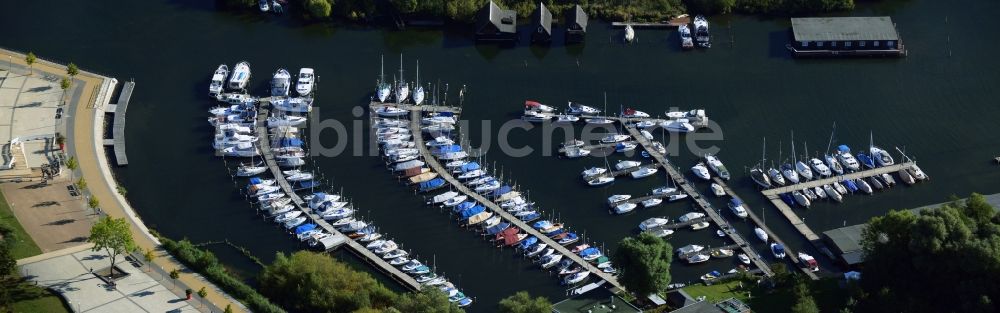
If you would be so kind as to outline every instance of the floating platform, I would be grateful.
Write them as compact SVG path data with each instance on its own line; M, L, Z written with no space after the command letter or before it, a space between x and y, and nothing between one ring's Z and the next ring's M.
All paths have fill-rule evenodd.
M129 81L124 84L116 104L110 104L105 112L112 113L114 117L113 122L112 137L111 141L105 140L104 144L112 146L117 166L126 166L128 162L125 145L125 127L126 111L135 85L134 81Z

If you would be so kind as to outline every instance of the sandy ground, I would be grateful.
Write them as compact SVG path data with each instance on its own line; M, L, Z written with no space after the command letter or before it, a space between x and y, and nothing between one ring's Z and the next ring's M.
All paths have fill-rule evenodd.
M72 185L68 177L65 176L42 186L39 182L5 183L0 185L2 191L19 222L44 253L71 247L85 243L94 220L94 215L84 202L84 198L71 196L67 187Z

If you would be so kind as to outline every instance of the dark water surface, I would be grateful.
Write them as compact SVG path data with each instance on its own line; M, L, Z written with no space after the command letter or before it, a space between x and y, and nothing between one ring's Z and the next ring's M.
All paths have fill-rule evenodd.
M317 102L323 117L350 123L353 107L365 105L377 75L379 54L386 54L387 72L397 71L399 53L405 53L407 76L412 78L415 59L420 58L422 80L452 83L452 101L458 85L468 85L464 118L474 121L469 133L474 147L483 142L481 120L491 120L494 127L511 118L526 97L560 105L571 99L600 106L607 91L610 110L625 105L656 114L670 107L703 108L721 125L724 140L705 143L721 148L720 156L736 174L731 185L796 250L808 244L755 190L743 169L760 159L762 137L767 137L769 159L776 159L779 139L784 156L790 155L789 134L794 129L799 154L807 141L810 155L825 150L832 123L837 122L836 144L846 143L857 149L866 146L871 132L880 146L905 148L934 180L869 196L851 196L842 204L820 204L800 213L816 232L862 222L885 211L945 201L948 196L1000 192L1000 171L990 161L1000 153L999 105L1000 68L997 61L1000 4L994 1L964 0L945 3L925 0L899 1L859 10L858 15L892 15L911 54L901 59L792 60L783 48L788 39L788 20L732 16L712 18L715 44L709 51L678 52L675 34L660 30L638 30L639 43L625 47L608 41L619 34L603 23L592 23L586 47L566 47L558 42L547 48L520 46L506 49L474 45L467 33L432 30L388 31L379 29L302 25L290 19L219 13L209 1L39 1L19 1L0 21L6 31L0 45L57 60L72 61L87 69L138 82L128 120L130 166L116 171L131 201L149 226L172 238L188 237L196 242L227 239L270 261L274 252L300 249L284 232L261 220L241 198L221 159L212 156L206 110L214 103L206 97L208 78L218 63L251 62L255 92L264 94L270 74L277 68L315 67L322 81ZM340 188L384 231L427 260L436 259L437 268L478 300L471 311L491 311L499 299L521 289L560 300L564 291L555 280L510 252L497 249L435 210L424 207L421 199L389 176L378 157L354 157L345 155L312 162L336 188ZM486 156L527 191L543 209L610 250L645 218L664 215L675 217L691 209L690 203L675 203L623 216L608 216L603 198L615 193L643 194L665 182L662 176L638 181L623 179L609 188L587 189L577 178L583 167L604 164L600 158L567 161L541 155L541 130L515 130L507 137L513 146L534 146L537 152L525 158L507 157L495 149ZM677 263L673 270L674 281L693 281L704 272L733 268L732 260L714 260L694 267ZM693 234L683 229L669 241L676 246L691 244L722 245L711 230ZM249 278L258 270L233 251L219 248L220 257ZM697 159L683 144L673 161L687 169ZM326 132L319 138L329 147L339 139ZM737 223L743 233L752 237L749 225ZM495 144L496 128L485 135Z

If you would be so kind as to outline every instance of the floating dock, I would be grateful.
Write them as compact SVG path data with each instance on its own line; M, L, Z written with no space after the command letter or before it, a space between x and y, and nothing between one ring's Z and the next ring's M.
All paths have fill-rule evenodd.
M640 132L636 127L624 123L624 127L649 154L657 162L665 169L666 169L670 179L673 180L678 189L689 195L689 197L695 201L696 207L700 208L714 223L725 230L731 228L730 224L708 203L694 187L692 187L679 171L669 163L665 156L652 148L652 144L649 140L642 136ZM733 231L724 231L727 235L751 260L754 265L758 268L767 276L774 276L769 266L741 235L737 232Z
M286 179L275 159L271 149L269 140L262 138L259 142L262 155L268 168L282 191L291 198L295 206L305 214L314 223L328 233L332 234L337 240L346 243L349 250L366 262L379 269L395 280L412 290L420 290L422 286L411 276L403 272L360 244L338 231L321 217L312 213L307 204L293 189L291 185ZM270 102L266 99L262 99L258 111L258 121L266 121L269 111L265 106ZM256 129L258 134L269 134L265 123L260 123ZM327 251L340 245L336 244Z
M659 226L649 228L642 232L650 233L654 233L661 230L672 230L684 227L703 222L709 219L706 217L702 217L700 218L692 219L685 222L676 222Z
M911 168L914 162L906 162L884 167L880 167L851 173L842 175L833 176L826 178L804 182L797 184L763 190L762 195L767 196L778 195L808 188L820 187L821 186L850 179L850 180L884 174L894 173L900 170Z
M581 149L594 151L593 150L613 149L620 143L636 143L635 141L631 140L627 141L612 143L606 143L590 144L578 147ZM558 150L558 153L565 154L568 148L564 147Z
M549 248L554 248L559 253L571 260L601 279L605 280L616 288L625 290L612 274L605 273L594 265L584 260L579 256L560 244L509 213L497 204L467 187L451 174L427 149L423 139L419 132L421 124L422 113L425 108L430 108L437 111L427 111L430 112L457 112L453 110L447 110L437 107L420 105L422 106L408 106L410 113L411 132L418 133L413 136L415 145L424 161L431 169L439 174L439 178L445 179L452 187L456 191L466 195L471 199L488 208L515 227L519 228L527 234L535 236L538 240L547 244ZM373 103L373 105L384 106L386 103Z
M104 144L112 146L117 166L126 166L128 162L125 145L125 127L126 111L135 85L134 81L129 81L124 84L116 104L110 104L105 112L112 113L113 117L112 139L104 141Z

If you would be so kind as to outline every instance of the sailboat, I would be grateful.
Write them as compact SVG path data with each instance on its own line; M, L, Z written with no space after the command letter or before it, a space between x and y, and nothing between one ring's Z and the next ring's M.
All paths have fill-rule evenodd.
M417 60L416 79L415 88L413 92L413 98L414 104L419 105L424 101L425 95L424 89L422 85L420 85L419 76L419 60Z
M635 35L633 27L630 25L626 25L625 28L624 36L624 40L628 43L630 43L635 39Z
M396 87L396 103L403 103L409 96L410 91L409 86L403 78L403 62L402 55L400 55L400 75L399 80Z
M794 139L794 133L792 133L792 150L793 154L794 166L796 171L802 179L803 181L807 181L813 179L813 173L809 166L803 162L798 160L795 150Z
M890 166L894 164L894 161L890 154L885 150L873 145L873 138L870 132L870 157L880 166Z
M384 57L380 56L380 64L381 62L379 79L376 88L376 96L379 102L386 102L390 96L391 90L391 85L387 83L384 73Z
M771 188L771 182L767 174L763 171L765 153L766 149L766 137L764 140L764 148L762 148L762 158L761 163L751 169L750 172L752 180L760 186L764 188Z

